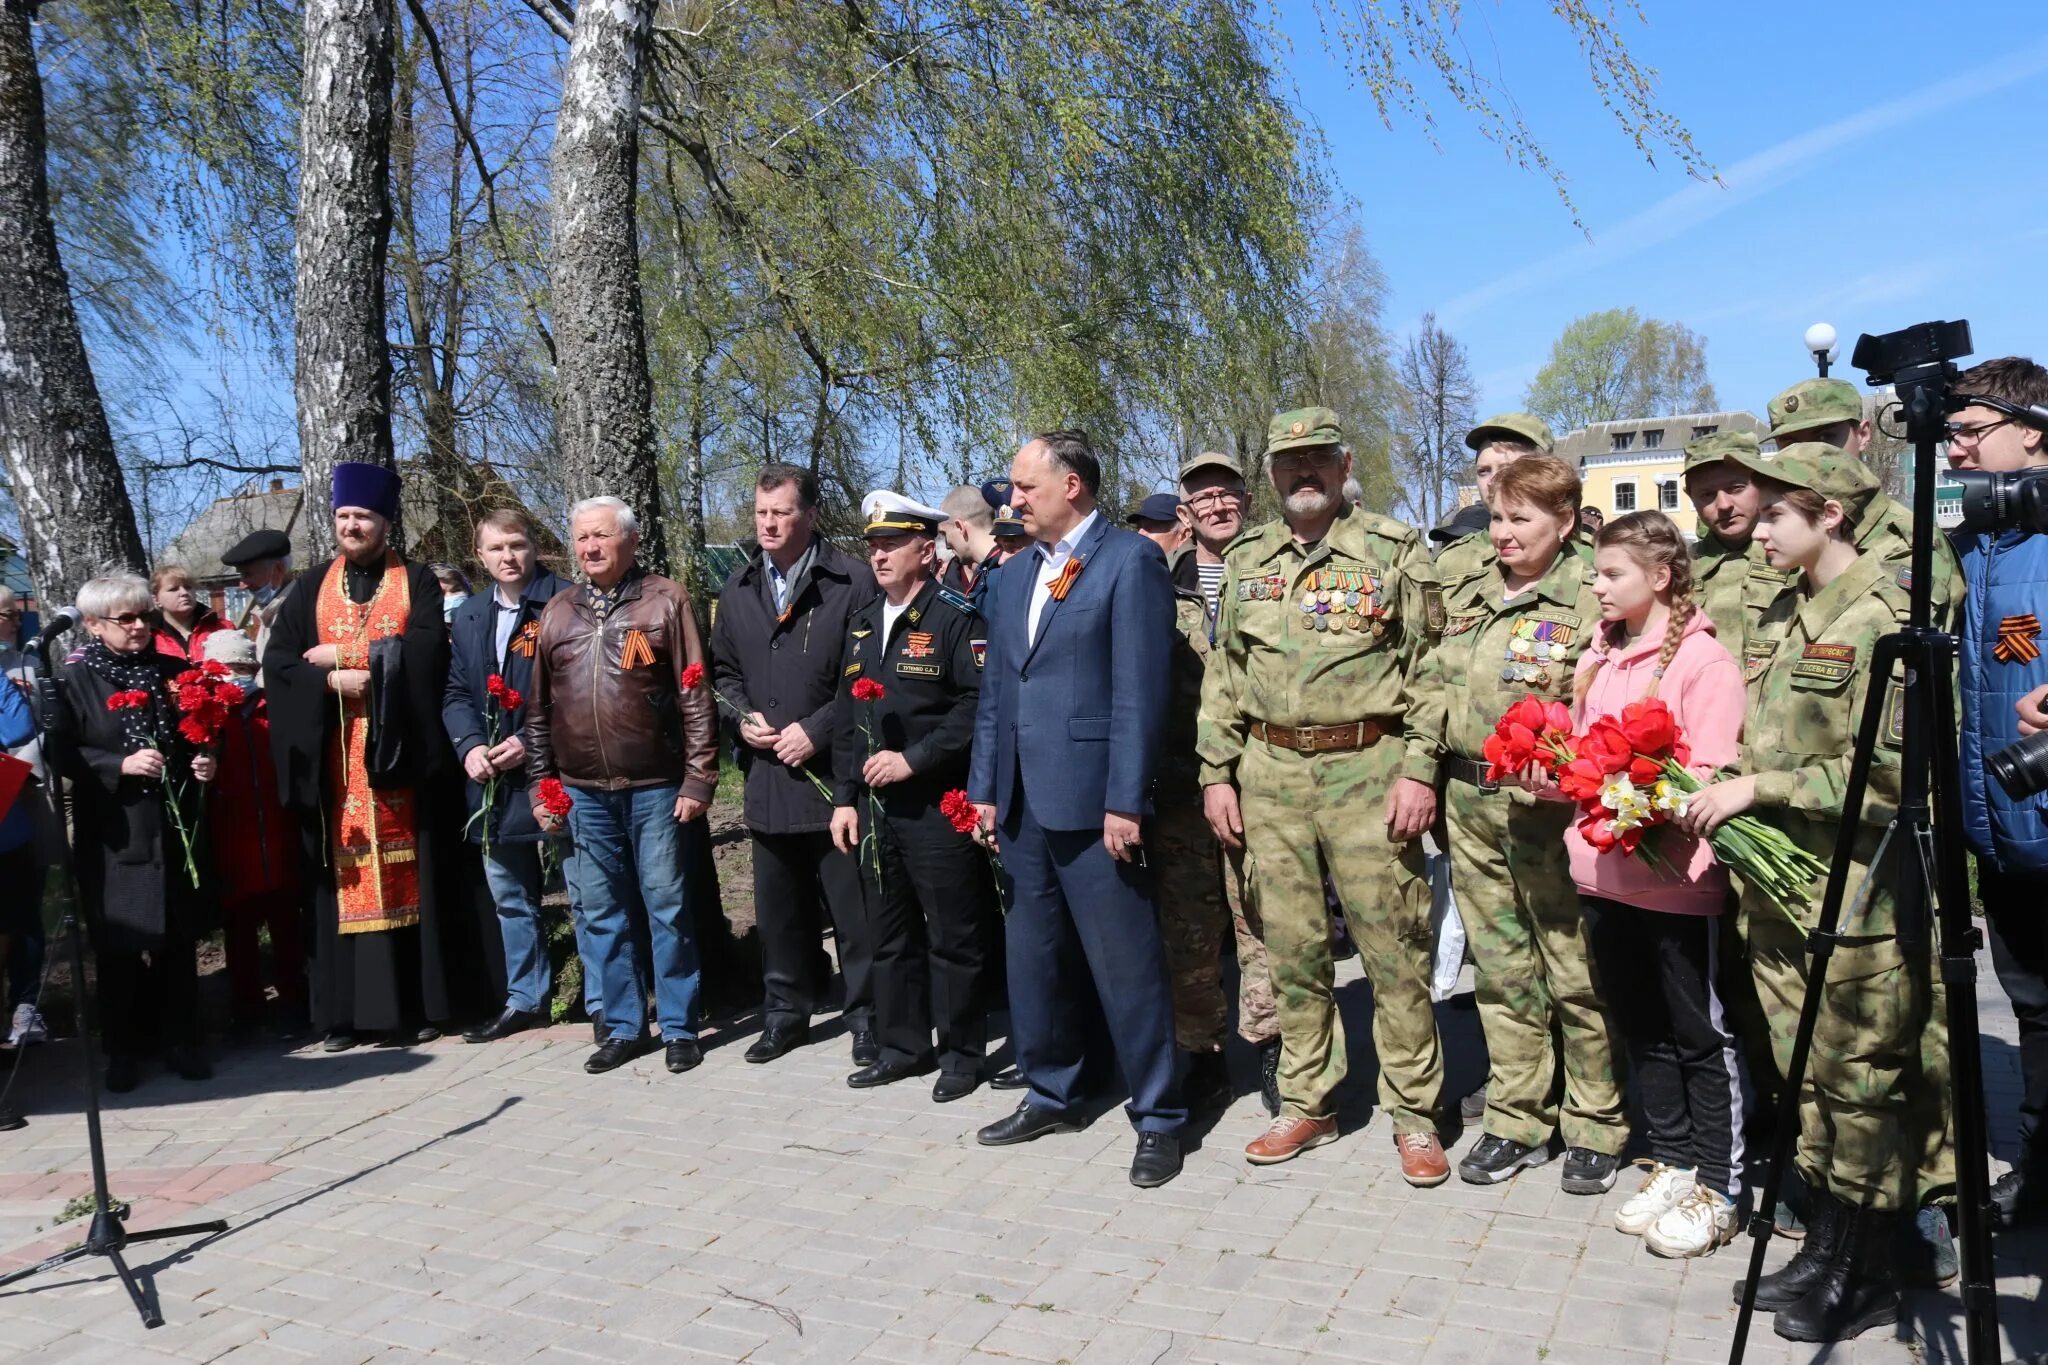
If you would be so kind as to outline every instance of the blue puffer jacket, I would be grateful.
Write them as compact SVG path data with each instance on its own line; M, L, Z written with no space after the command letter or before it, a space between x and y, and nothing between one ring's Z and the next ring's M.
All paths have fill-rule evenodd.
M2007 873L2048 873L2048 792L2015 803L1985 770L1984 759L2020 738L2015 703L2027 693L2048 683L2048 638L2034 640L2044 653L2028 661L1998 659L1999 627L2006 618L2034 615L2048 621L2048 536L2011 532L1957 539L1968 589L1960 629L1961 787L1966 838L1972 849Z

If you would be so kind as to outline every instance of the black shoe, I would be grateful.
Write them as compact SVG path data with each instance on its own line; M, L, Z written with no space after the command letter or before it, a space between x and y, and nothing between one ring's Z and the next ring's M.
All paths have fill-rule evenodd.
M1133 1185L1142 1188L1152 1188L1166 1184L1181 1172L1183 1161L1180 1141L1175 1135L1141 1131L1137 1137L1136 1149L1130 1170L1130 1180Z
M1005 1146L1032 1140L1046 1134L1081 1131L1082 1125L1062 1112L1034 1106L1028 1100L1020 1103L1012 1115L982 1128L977 1133L977 1142L985 1146Z
M1183 1088L1186 1104L1191 1114L1219 1112L1227 1108L1234 1099L1224 1055L1221 1051L1192 1053Z
M601 1046L609 1038L608 1027L605 1020L601 1016L590 1019L592 1030L592 1041L594 1046Z
M214 1074L213 1068L197 1048L189 1045L177 1045L166 1049L164 1056L165 1065L176 1074L187 1081L203 1081L211 1079Z
M602 1074L613 1070L640 1055L645 1041L640 1038L608 1039L584 1062L584 1070L590 1074Z
M2036 1225L2048 1218L2048 1171L2033 1170L2024 1164L2012 1168L1991 1185L1990 1198L1997 1226L2002 1230L2013 1230Z
M356 1046L359 1041L353 1031L345 1029L335 1029L327 1032L322 1044L322 1051L329 1053L337 1053L349 1050Z
M1561 1175L1561 1188L1567 1193L1578 1195L1592 1195L1605 1193L1613 1187L1623 1160L1619 1155L1600 1153L1585 1148L1571 1147L1566 1150Z
M935 1082L932 1093L933 1102L942 1103L952 1102L973 1093L981 1083L976 1072L942 1071Z
M1458 1168L1459 1177L1467 1183L1486 1185L1505 1181L1521 1170L1543 1164L1552 1158L1548 1146L1530 1146L1491 1134L1484 1134L1460 1162Z
M1260 1067L1260 1090L1262 1101L1270 1117L1278 1117L1281 1110L1281 1100L1278 1087L1278 1070L1281 1053L1281 1040L1276 1037L1259 1045Z
M934 1065L929 1057L900 1062L878 1060L847 1076L847 1085L857 1089L874 1088L928 1073Z
M538 1013L508 1006L495 1020L486 1025L466 1031L461 1035L464 1042L470 1044L480 1044L499 1040L538 1026L542 1021Z
M1467 1095L1460 1101L1459 1115L1464 1123L1476 1123L1483 1120L1487 1103L1486 1088L1484 1085Z
M871 1029L856 1029L852 1031L851 1058L857 1067L867 1067L880 1062L881 1053L875 1032Z
M1837 1215L1841 1227L1833 1243L1833 1252L1811 1289L1796 1302L1777 1312L1773 1330L1782 1338L1805 1342L1831 1342L1853 1339L1865 1331L1897 1322L1901 1302L1892 1276L1891 1253L1899 1231L1900 1214L1890 1211L1839 1208Z
M1000 1091L1013 1091L1027 1088L1028 1083L1016 1066L1003 1068L990 1078L989 1084L992 1089Z
M108 1093L123 1094L133 1091L141 1081L140 1064L132 1057L118 1056L109 1059L104 1080L104 1088Z
M747 1063L759 1064L773 1061L809 1042L809 1029L805 1024L768 1025L743 1056Z
M665 1045L665 1064L669 1073L680 1074L696 1068L703 1060L701 1045L696 1039L670 1040Z
M1793 1257L1779 1270L1759 1276L1754 1304L1757 1311L1774 1313L1782 1311L1799 1301L1820 1279L1833 1253L1834 1244L1840 1233L1842 1209L1830 1195L1816 1187L1811 1189L1803 1239ZM1735 1305L1741 1304L1744 1281L1738 1280L1731 1289Z

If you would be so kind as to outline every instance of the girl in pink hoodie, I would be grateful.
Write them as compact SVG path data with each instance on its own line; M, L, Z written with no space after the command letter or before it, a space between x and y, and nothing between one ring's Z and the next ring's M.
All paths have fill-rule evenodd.
M1736 1049L1715 991L1718 917L1729 901L1729 879L1707 843L1670 827L1653 836L1661 871L1638 856L1592 849L1574 826L1566 833L1570 863L1588 921L1598 981L1625 1043L1651 1156L1648 1179L1614 1218L1621 1232L1644 1236L1652 1252L1666 1256L1703 1256L1732 1237L1741 1164L1742 1086ZM1602 626L1580 662L1574 680L1574 717L1578 729L1652 695L1666 702L1692 749L1693 770L1707 778L1736 760L1746 699L1741 671L1692 597L1691 554L1679 529L1660 512L1641 510L1608 524L1596 538L1594 595L1601 601Z

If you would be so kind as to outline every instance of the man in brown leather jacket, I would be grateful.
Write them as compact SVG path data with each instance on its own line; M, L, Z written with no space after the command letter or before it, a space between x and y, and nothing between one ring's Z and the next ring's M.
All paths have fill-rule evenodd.
M574 802L566 819L575 850L565 870L583 914L578 941L586 972L600 982L608 1037L584 1065L592 1074L613 1070L645 1049L646 991L629 932L634 897L645 910L651 941L656 1011L670 1072L687 1072L702 1061L696 1033L699 965L682 875L680 826L706 810L718 779L714 701L707 687L685 687L684 671L705 661L688 596L681 585L637 567L638 526L632 511L617 498L599 497L576 504L571 513L572 547L589 584L556 594L539 617L525 736L536 820L547 830L562 827L539 795L543 779L558 778Z

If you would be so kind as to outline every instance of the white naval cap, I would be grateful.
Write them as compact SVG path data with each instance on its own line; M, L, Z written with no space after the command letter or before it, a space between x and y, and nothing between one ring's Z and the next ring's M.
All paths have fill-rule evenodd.
M947 516L943 511L908 498L891 490L879 489L869 493L863 500L862 512L865 523L864 536L909 533L935 534Z

